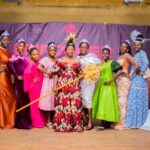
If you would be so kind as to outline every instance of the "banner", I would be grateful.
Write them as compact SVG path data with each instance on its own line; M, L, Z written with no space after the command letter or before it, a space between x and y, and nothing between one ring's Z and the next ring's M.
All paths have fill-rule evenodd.
M90 51L94 53L100 58L101 58L101 51L103 46L108 44L111 48L111 54L112 58L116 59L118 56L120 44L123 40L128 40L132 43L130 44L133 45L133 43L130 37L130 33L135 29L139 31L143 34L144 38L150 39L150 26L125 25L108 24L90 23L63 23L55 22L53 23L0 23L0 29L8 30L10 34L11 39L10 41L9 50L11 51L15 50L15 45L16 41L20 38L24 38L26 41L27 45L32 44L39 48L40 49L41 57L42 57L47 54L47 44L52 41L54 41L58 46L58 50L57 57L60 57L64 55L66 42L65 40L66 36L70 33L76 34L77 36L76 51L76 56L79 52L79 43L83 38L87 39L90 43ZM150 42L148 42L144 44L144 49L147 53L150 61Z

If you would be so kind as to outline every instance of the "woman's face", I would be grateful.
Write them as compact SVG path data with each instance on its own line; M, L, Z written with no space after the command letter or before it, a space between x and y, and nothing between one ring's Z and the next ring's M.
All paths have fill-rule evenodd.
M134 43L134 50L137 52L141 50L142 48L142 43L141 43L137 41Z
M36 49L35 49L31 52L30 56L31 54L31 59L34 61L38 61L40 57L40 54L38 50Z
M80 51L81 55L86 55L88 53L89 49L89 47L87 43L82 43L80 46Z
M123 54L127 52L128 51L128 47L126 43L122 43L120 47L120 51L122 55Z
M103 50L102 53L102 59L103 57L104 61L107 61L109 59L110 55L110 54L107 50Z
M56 56L57 50L55 47L52 47L48 49L48 52L49 56L54 58Z
M69 57L73 57L75 52L75 48L72 46L68 46L66 50L66 55Z
M0 44L3 48L7 48L7 47L10 42L9 37L7 36L3 36L0 42Z
M19 43L17 47L17 51L21 53L24 51L25 47L25 43Z

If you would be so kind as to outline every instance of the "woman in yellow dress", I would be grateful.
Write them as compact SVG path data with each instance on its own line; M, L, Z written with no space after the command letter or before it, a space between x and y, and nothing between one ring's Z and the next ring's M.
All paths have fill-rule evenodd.
M11 82L10 74L7 68L7 64L10 57L10 53L8 52L7 47L9 43L9 33L6 31L0 31L0 128L12 128L14 127L15 119L16 100L16 96L14 90L13 91L13 86Z

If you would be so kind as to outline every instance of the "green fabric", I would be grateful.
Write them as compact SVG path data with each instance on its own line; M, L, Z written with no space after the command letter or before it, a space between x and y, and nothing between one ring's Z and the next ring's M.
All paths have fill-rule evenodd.
M111 65L113 61L111 59L110 61L102 63L100 66L100 79L97 84L93 97L93 110L92 114L93 118L94 118L107 121L114 122L118 122L119 120L119 111L118 100L116 88L115 82L113 81L108 85L106 85L105 87L104 82L111 80L113 77L113 72L111 66Z
M112 71L115 72L117 72L120 68L121 70L121 65L117 62L115 61L114 60L111 64Z

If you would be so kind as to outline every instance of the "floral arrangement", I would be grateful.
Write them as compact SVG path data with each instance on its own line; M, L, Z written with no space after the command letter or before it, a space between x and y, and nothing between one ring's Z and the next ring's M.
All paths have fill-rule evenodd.
M99 79L100 73L100 66L99 65L91 64L87 66L83 69L83 73L84 79L85 79L91 82L95 82Z

